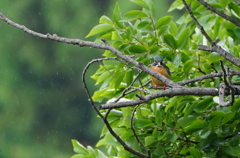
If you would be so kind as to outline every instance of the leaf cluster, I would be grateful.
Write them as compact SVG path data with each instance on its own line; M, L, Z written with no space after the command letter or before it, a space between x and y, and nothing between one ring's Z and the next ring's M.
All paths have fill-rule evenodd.
M172 157L176 158L185 157L189 158L214 157L239 157L239 143L240 139L238 132L240 129L240 117L239 113L240 99L237 99L233 105L229 107L218 107L218 97L206 96L176 96L171 98L163 97L149 101L137 107L128 107L110 110L110 114L103 110L102 114L107 115L107 119L115 133L125 141L127 145L136 150L146 154L150 152L149 157ZM112 18L103 15L99 20L99 24L90 31L87 37L97 35L96 42L101 42L102 37L111 45L126 55L132 56L133 59L145 65L151 65L153 56L160 55L164 57L164 61L173 73L171 79L175 82L191 79L196 77L221 71L219 64L220 59L232 66L234 65L229 62L222 56L214 52L201 51L196 48L200 44L209 44L201 31L192 20L189 14L185 13L175 22L171 16L165 16L160 18L156 18L154 4L151 0L129 0L143 9L136 10L132 10L124 14L121 13L118 3L116 3L113 13ZM150 79L148 74L144 73L133 65L117 58L117 60L104 60L97 71L92 77L96 81L96 85L100 85L100 89L93 94L92 99L96 102L108 102L132 100L138 99L139 95L143 96L156 91L152 89L148 89L145 85ZM187 3L191 8L193 13L208 35L222 47L227 49L233 55L239 58L240 38L239 28L225 19L208 10L197 1L193 1L188 0ZM107 147L107 152L103 154L97 150L89 149L83 147L75 144L74 147L81 151L75 151L83 157L91 157L90 151L93 151L95 157L137 157L123 148L110 133L105 126L102 131L101 138L96 147L103 146ZM215 8L235 18L240 19L240 11L238 5L235 1L228 0L212 1L207 2ZM217 87L222 80L221 76L218 78L210 78L188 84L189 87ZM168 10L170 11L183 9L184 5L181 0L175 0ZM103 53L104 58L116 57L111 51L107 50ZM239 81L239 77L233 77L233 81Z

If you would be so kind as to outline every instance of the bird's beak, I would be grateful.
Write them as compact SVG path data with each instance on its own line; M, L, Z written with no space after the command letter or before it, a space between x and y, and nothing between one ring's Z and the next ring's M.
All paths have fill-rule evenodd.
M161 63L162 62L157 62L157 65L155 66L159 67L162 66Z

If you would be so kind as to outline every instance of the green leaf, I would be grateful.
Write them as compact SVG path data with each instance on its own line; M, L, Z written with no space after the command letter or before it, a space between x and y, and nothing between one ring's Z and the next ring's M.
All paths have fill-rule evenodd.
M142 21L138 24L137 28L140 29L142 29L149 25L150 23L147 21Z
M222 56L217 53L213 52L206 57L207 60L210 64L214 62L219 62L220 59L222 59Z
M164 149L162 145L157 145L157 147L155 151L154 152L155 155L161 156L161 158L166 158L166 154ZM160 158L159 156L158 158Z
M214 117L213 117L209 123L209 127L213 127L211 128L218 126L220 126L222 121L223 116L218 115Z
M168 10L168 12L170 12L176 9L180 9L179 10L183 8L184 6L181 0L175 0L171 5Z
M91 146L87 146L87 148L89 155L94 156L92 157L96 157L97 156L95 151Z
M239 158L240 156L240 152L239 154L240 148L240 146L228 146L223 149L225 153L226 152L229 156L238 157Z
M226 7L228 5L229 1L230 0L219 0L219 3L223 6L221 7Z
M184 128L184 131L189 134L195 132L196 132L205 128L208 127L208 123L207 125L206 121L200 120L196 120L194 121L188 126Z
M128 86L132 83L133 79L133 75L134 75L132 71L127 71L125 77L127 85Z
M101 95L106 91L106 89L102 89L104 90L95 91L92 97L93 100L95 101L99 101L99 102L103 100L105 98Z
M173 36L170 34L165 34L164 36L164 40L166 43L167 44L173 49L177 49L177 43Z
M239 38L240 38L240 28L238 27L237 26L234 30L235 35Z
M110 39L114 40L118 40L121 41L122 39L123 38L119 35L118 31L113 31L112 34L112 38ZM121 44L121 43L120 42L120 44Z
M135 124L136 127L139 128L152 127L154 125L151 120L147 119L139 119Z
M194 158L202 158L202 154L198 149L191 147L190 149L190 153L193 157Z
M121 109L123 113L123 117L126 117L131 115L132 113L132 109L129 107L125 107L127 108L123 108Z
M128 12L122 17L124 18L120 21L124 22L128 22L139 18L146 17L148 16L143 12L139 10L133 10Z
M153 136L149 136L145 137L145 145L148 146L156 141Z
M126 128L130 128L131 126L131 119L129 114L128 116L124 117L123 120L123 124L124 124Z
M201 101L197 104L195 106L194 110L197 112L202 112L207 108L208 108L213 101L213 97L209 97Z
M98 78L95 85L97 85L101 83L107 78L109 77L109 72L107 71L103 73L98 77Z
M108 17L104 15L102 16L101 17L99 21L99 23L102 23L113 24L113 21Z
M186 117L182 117L178 120L178 124L182 127L184 128L188 126L197 119L197 117L193 115L189 115Z
M148 12L149 10L153 19L157 16L155 15L156 13L155 8L152 0L144 0L147 5L148 5L149 9Z
M101 24L97 25L94 27L93 28L87 35L86 38L97 34L111 29L113 28L113 26L109 24L103 23L105 24Z
M126 31L125 36L128 41L132 41L133 35L132 30L129 26L125 28Z
M232 111L239 111L240 107L240 99L236 99L236 100L231 108Z
M123 116L123 112L119 110L114 109L112 110L111 110L110 114L118 117L122 117Z
M144 53L148 51L148 50L145 46L141 45L132 45L129 47L129 51L132 53Z
M170 138L169 140L173 143L178 139L178 135L175 133L173 133Z
M232 3L228 3L230 4L228 5L230 9L236 13L238 16L240 11L240 10L238 5L236 3L230 2Z
M170 21L168 25L170 26L170 29L169 30L171 34L176 36L178 32L178 29L176 23L172 21Z
M152 46L150 49L150 54L160 53L159 52L160 49L159 46Z
M158 29L164 25L166 25L172 20L172 16L167 16L163 17L158 20L156 24L156 28Z
M118 89L119 87L119 86L123 80L125 75L124 71L123 73L122 71L117 77L115 81L115 89Z
M144 117L142 113L142 109L141 108L137 108L136 113L137 118L141 119L145 118Z
M208 137L212 132L212 130L206 129L202 129L204 130L200 130L198 133L201 139L207 139Z
M185 49L187 47L189 38L189 28L187 28L183 31L182 31L178 39L178 48L181 49Z
M222 121L223 123L227 123L228 121L233 120L231 119L235 116L236 112L231 112L226 114L225 113L223 120Z
M173 58L173 65L176 69L177 68L181 65L182 55L183 54L180 53L176 54Z
M73 148L74 152L75 152L82 155L83 156L88 154L88 153L87 149L76 140L72 139L71 141L72 141Z
M148 10L149 10L149 5L148 7L147 3L143 2L145 1L139 0L129 0L132 2Z
M164 25L158 29L158 35L160 38L163 34L164 36L164 34L170 27L168 25Z
M124 26L120 21L122 18L121 12L119 6L117 2L113 11L113 19L116 24L119 28L124 28Z
M189 72L193 67L194 63L193 65L193 60L192 59L188 60L188 61L184 63L184 65L183 69L186 76L188 76Z
M173 99L169 100L171 102L166 106L165 111L165 112L169 111L167 110L174 106L177 106L177 102L178 103L180 98L178 97L174 97Z

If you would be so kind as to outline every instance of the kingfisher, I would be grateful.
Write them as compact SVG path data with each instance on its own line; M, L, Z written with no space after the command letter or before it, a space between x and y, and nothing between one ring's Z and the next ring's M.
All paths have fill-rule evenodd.
M172 77L171 76L171 73L169 67L166 66L163 62L163 57L159 56L155 56L154 58L154 62L151 67L152 70L156 71L162 75L163 75L168 78ZM166 87L166 84L152 76L151 77L152 81L155 85L155 88L159 88L157 87L162 86L162 87L165 91Z

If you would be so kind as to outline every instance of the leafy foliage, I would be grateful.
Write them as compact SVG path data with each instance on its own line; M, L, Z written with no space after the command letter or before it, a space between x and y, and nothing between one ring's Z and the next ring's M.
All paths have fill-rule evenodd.
M177 96L170 98L158 98L147 103L140 105L134 114L133 107L128 107L112 110L108 116L108 120L113 130L132 148L141 152L146 153L135 137L132 128L133 127L139 140L151 151L151 157L172 157L176 158L185 157L191 158L194 157L240 157L239 152L239 146L240 136L237 134L240 129L239 111L240 99L236 100L233 106L227 107L219 107L216 101L217 97L204 96L200 97L196 96ZM171 16L167 16L157 19L153 2L150 0L130 0L134 3L142 8L141 10L132 10L124 14L121 13L119 5L116 3L113 13L112 19L104 15L100 18L99 25L95 26L86 37L97 35L96 42L100 42L101 38L105 38L110 44L122 52L126 55L135 55L134 59L146 65L151 65L153 56L160 55L164 57L168 67L174 72L171 79L175 82L177 82L207 74L213 73L221 70L219 63L220 58L226 63L228 62L218 54L197 50L199 44L207 44L207 40L204 37L201 32L191 20L189 14L185 13L175 22ZM100 89L94 93L93 98L95 102L105 102L119 97L124 89L131 85L137 88L150 80L149 76L143 73L136 79L138 71L128 64L116 60L112 61L104 61L103 63L92 77L95 80L97 85L101 85ZM239 30L236 26L206 9L197 1L189 2L194 14L199 22L212 39L219 41L218 44L224 48L228 48L231 53L239 58L240 41ZM124 150L124 149L109 132L105 126L101 134L102 139L97 143L97 147L104 146L108 149L104 154L97 149L85 148L74 141L75 156L89 157L93 156L98 157L137 157ZM239 18L240 14L239 8L234 1L211 1L211 5L229 15ZM220 78L214 78L197 82L188 86L212 87L219 86ZM175 0L173 4L170 6L169 11L181 9L184 7L181 0ZM137 99L136 94L141 92L136 91L125 96L121 99ZM103 54L104 57L114 57L114 54L107 50ZM144 88L149 92L154 92L155 90ZM238 81L238 76L233 80ZM143 91L141 95L145 95ZM130 118L134 115L133 119Z

